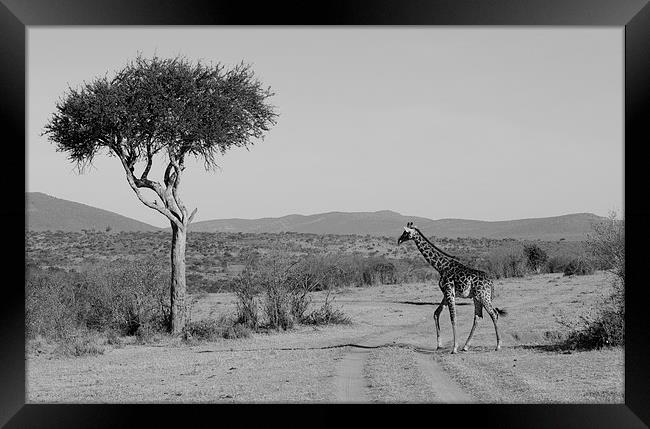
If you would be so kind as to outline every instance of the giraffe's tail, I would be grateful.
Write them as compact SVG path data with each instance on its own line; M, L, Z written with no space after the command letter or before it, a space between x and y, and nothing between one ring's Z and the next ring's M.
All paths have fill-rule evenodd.
M495 312L496 310L497 318L500 316L504 316L503 317L507 316L508 313L507 312L505 309L501 309L496 307L494 307Z

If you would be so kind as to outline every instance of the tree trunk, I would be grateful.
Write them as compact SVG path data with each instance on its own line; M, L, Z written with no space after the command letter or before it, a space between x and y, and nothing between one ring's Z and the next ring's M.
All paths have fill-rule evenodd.
M173 222L171 222L172 232L171 263L171 284L170 333L177 334L181 332L185 326L186 322L187 311L185 301L186 292L185 259L187 231L185 227L181 229Z

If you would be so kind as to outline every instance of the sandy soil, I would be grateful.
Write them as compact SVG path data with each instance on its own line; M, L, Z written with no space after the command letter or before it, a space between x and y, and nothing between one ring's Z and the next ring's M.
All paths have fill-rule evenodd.
M621 349L565 354L547 351L546 345L567 329L557 321L561 318L572 320L592 310L599 297L609 292L609 280L603 272L589 276L569 277L553 274L498 281L495 290L495 306L508 309L510 315L498 319L504 348L494 353L495 337L491 321L486 317L478 327L470 351L451 356L451 329L447 309L441 317L443 347L436 352L433 311L442 296L436 284L389 285L341 290L335 294L334 306L341 308L354 322L350 325L316 327L302 326L287 332L256 334L244 339L215 341L191 345L172 340L150 345L130 345L108 349L103 355L77 358L57 358L47 354L27 356L27 401L32 403L199 402L494 402L519 403L524 402L623 403L623 353ZM235 310L231 294L205 294L197 297L192 313L193 320L217 316ZM473 306L470 300L458 300L458 343L464 343L472 323ZM324 295L317 292L313 304L321 303Z

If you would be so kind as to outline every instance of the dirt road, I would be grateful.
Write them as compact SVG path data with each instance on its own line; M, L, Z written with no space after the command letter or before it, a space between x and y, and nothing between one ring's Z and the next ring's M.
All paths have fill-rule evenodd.
M474 399L446 374L440 365L436 363L433 357L435 350L417 345L427 340L421 337L422 330L426 330L425 321L418 323L388 330L365 336L356 343L346 346L345 353L338 365L335 377L336 397L336 402L372 402L372 397L369 386L369 380L363 376L363 368L367 362L370 351L385 348L401 348L411 351L417 365L416 371L421 380L432 392L437 403L472 403ZM404 339L410 340L410 343L400 341Z
M579 279L548 275L502 282L497 288L497 303L510 311L508 318L500 319L504 349L494 353L494 332L489 320L479 324L470 352L450 355L451 335L447 309L441 317L442 349L435 351L433 312L441 295L430 284L391 285L339 290L333 303L354 321L351 325L299 326L292 330L253 335L248 338L213 341L195 344L169 341L146 345L130 344L119 347L108 346L103 355L61 359L42 352L28 355L26 377L27 401L31 403L64 403L291 402L456 402L521 403L574 402L622 403L623 383L623 355L621 349L562 354L546 351L544 344L554 337L547 334L563 327L555 320L564 313L574 315L577 308L589 309L599 294L604 293L607 279L599 274ZM201 298L191 313L194 319L219 316L234 309L234 298L226 294L211 294ZM458 304L458 342L463 343L471 326L473 306L461 300ZM324 298L316 295L314 305Z

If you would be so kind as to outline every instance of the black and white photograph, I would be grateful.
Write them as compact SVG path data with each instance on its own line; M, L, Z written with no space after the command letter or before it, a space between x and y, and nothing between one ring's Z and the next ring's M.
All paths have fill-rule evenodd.
M37 27L27 30L27 99L25 283L26 403L585 403L618 404L624 403L624 66L624 30L616 27L570 28L524 27L231 27Z

